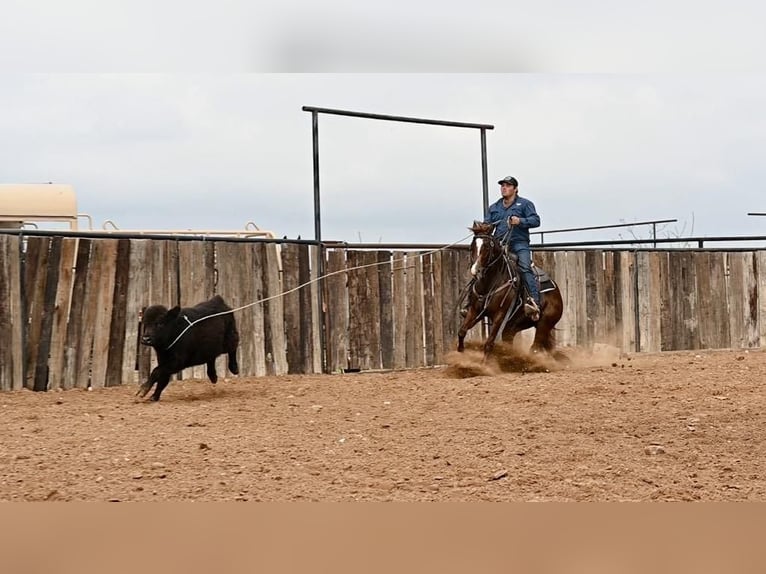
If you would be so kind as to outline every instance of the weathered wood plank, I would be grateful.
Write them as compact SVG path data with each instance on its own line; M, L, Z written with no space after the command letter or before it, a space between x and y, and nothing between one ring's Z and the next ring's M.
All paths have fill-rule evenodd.
M150 248L151 241L143 239L131 239L129 265L126 322L126 338L122 369L122 378L123 384L127 383L132 384L145 381L149 374L150 354L150 349L140 343L141 331L141 319L144 308L150 303L147 295L150 287L151 273L146 271L147 253Z
M743 263L743 346L749 348L754 348L758 346L760 338L758 319L759 315L758 286L757 276L758 278L757 258L753 252L741 252Z
M442 256L443 251L438 251L432 255L432 265L431 270L432 274L433 302L433 322L432 329L434 341L434 365L441 365L445 363L445 359L446 349L449 342L444 340L444 328L443 301L442 268Z
M299 253L299 244L283 244L282 249L282 261L283 271L282 275L284 294L284 314L286 338L286 349L288 369L288 373L303 373L304 357L304 349L302 344L301 317L301 305L299 289L300 282Z
M326 343L328 347L328 371L334 373L349 368L349 352L348 341L349 319L349 290L347 286L348 278L346 258L346 249L332 249L327 251L327 261L325 266L326 278L322 280L326 285L326 295L323 299L326 310L327 328Z
M435 365L436 345L436 341L434 319L435 314L434 305L434 290L432 254L426 253L421 256L422 274L424 333L425 355L425 365L431 366Z
M0 391L18 390L23 388L24 378L23 347L24 325L22 308L21 279L20 240L15 236L0 235Z
M562 300L564 306L562 316L556 328L556 334L557 344L561 346L572 346L576 345L576 325L577 319L576 315L577 311L573 298L575 284L573 258L569 258L569 252L565 251L558 251L553 255L556 263L557 275L555 280L561 292ZM569 288L570 280L573 284L572 290Z
M743 254L739 252L728 252L727 259L729 274L728 276L727 287L729 311L729 321L731 337L731 346L734 348L742 348L747 346L747 337L745 331L743 319L745 312L744 259Z
M264 352L262 334L263 326L262 307L258 300L254 278L260 274L260 269L256 269L253 244L237 244L239 261L239 272L237 276L237 297L232 299L230 305L234 310L234 317L240 337L240 342L238 352L238 360L240 371L240 376L255 376L265 372ZM260 368L256 367L256 362L260 360ZM260 323L256 320L260 316Z
M96 305L95 309L93 341L93 354L91 364L91 388L103 388L106 384L111 328L111 323L113 311L118 240L108 239L99 239L96 244L94 272L99 275L99 288L93 297Z
M56 297L62 252L62 237L52 237L50 243L50 249L45 272L46 277L41 312L40 330L37 355L34 371L33 390L38 391L44 391L48 390L49 368L49 360L50 356L52 331L55 313Z
M368 251L363 254L363 261L365 266L366 280L366 287L368 302L369 315L366 321L366 328L368 344L368 352L370 368L374 369L378 369L382 368L381 348L381 319L380 284L377 252L372 251Z
M696 275L692 252L681 251L670 253L671 284L670 289L673 294L674 307L673 314L675 320L673 325L674 333L674 348L681 350L699 349L699 326L697 320L697 309Z
M84 356L90 359L90 346L86 349L84 333L85 327L85 312L88 306L86 300L88 289L89 270L93 240L81 238L78 243L70 315L67 330L65 349L65 359L64 376L62 382L62 388L66 389L75 388L84 388L89 381L80 379L80 364L85 362Z
M251 277L253 294L253 300L258 303L250 307L253 327L252 335L253 339L252 350L253 348L252 368L256 376L265 376L267 372L265 333L265 304L263 300L265 296L264 280L266 260L265 255L265 244L259 242L252 245L250 251L253 272Z
M636 302L635 265L635 253L627 251L620 251L616 260L616 278L619 288L616 293L616 310L615 317L617 333L616 343L624 352L633 352L638 351L637 342Z
M578 278L576 287L573 291L573 303L576 309L577 324L575 325L576 329L576 341L578 346L592 344L592 342L588 337L588 324L589 318L587 312L587 292L585 270L585 253L581 251L573 251L569 253L573 259L572 263L573 267L573 277Z
M61 254L59 261L58 280L57 284L54 307L49 365L48 390L58 389L62 387L66 342L67 325L69 318L74 277L74 271L78 238L62 237Z
M310 263L310 272L312 281L310 287L311 312L312 324L312 345L313 349L312 358L313 373L322 373L325 369L324 364L326 360L325 352L322 347L322 330L325 329L324 324L324 311L320 311L318 299L318 289L324 288L324 280L320 279L319 272L319 257L324 257L319 246L309 246L308 255ZM323 300L327 292L323 291Z
M393 295L394 307L393 311L394 331L394 354L393 361L395 369L404 369L407 365L407 358L406 347L408 335L407 330L407 284L405 274L405 267L407 263L405 257L405 253L400 251L393 252Z
M388 251L377 251L376 255L378 276L378 286L380 306L380 337L381 363L383 368L390 369L394 367L394 334L393 303L392 260L392 253Z
M301 363L298 372L306 374L314 373L314 321L312 312L315 300L311 298L311 253L307 244L297 244L298 254L298 284L300 288L298 292L299 300L300 355Z
M361 257L359 251L349 250L346 253L347 276L348 280L348 311L349 315L348 326L348 343L349 369L363 369L364 344L363 323L364 318L361 312L364 299L363 287L359 284L363 282L363 273L358 269Z
M586 339L589 346L597 342L604 342L602 337L603 331L600 318L603 307L601 293L603 282L602 257L602 251L598 250L585 252L585 266L586 308Z
M698 335L701 348L714 348L712 342L715 336L714 329L714 318L712 311L715 305L710 302L711 288L711 252L697 252L694 257L695 277L695 288L697 296L701 302L696 308L696 318L698 325ZM725 296L723 300L725 303Z
M8 391L13 388L14 370L11 335L13 328L11 318L10 303L11 299L10 270L11 263L9 254L10 248L10 236L0 235L0 391Z
M672 297L673 292L671 287L672 281L670 263L670 254L666 252L653 253L657 258L659 269L659 274L660 324L661 351L673 350L674 346L673 336L674 328L674 309Z
M45 289L47 274L47 263L49 254L50 242L50 237L28 237L24 263L22 294L22 302L25 316L24 377L24 387L33 389L42 327Z
M423 302L423 284L421 259L418 253L410 252L407 256L406 270L405 274L407 283L407 321L409 333L407 340L407 367L420 367L425 364L424 345Z
M85 305L83 311L83 321L80 342L81 348L77 353L76 378L75 387L84 388L99 384L95 381L93 367L100 368L101 356L95 356L95 362L99 365L94 365L94 344L97 326L101 329L101 325L98 321L102 302L101 294L107 279L103 274L105 261L105 242L109 240L99 239L93 239L85 289Z
M110 387L123 384L122 377L127 335L133 332L126 323L128 312L128 285L130 277L130 253L131 243L129 239L119 239L116 246L115 261L114 287L112 295L112 314L110 324L108 357L104 385ZM133 380L127 380L126 384Z
M617 306L617 295L619 290L619 286L616 280L616 268L615 259L619 257L616 251L605 251L603 258L603 303L604 307L602 320L603 324L604 338L604 342L610 345L615 346L617 342L617 324L616 320Z
M757 286L759 298L758 304L759 347L766 348L766 251L760 250L756 252L757 260Z
M360 252L349 250L346 253L348 304L348 332L347 336L348 364L348 369L362 369L363 349L362 319L359 312L362 275L357 268L360 264Z
M284 305L281 295L282 291L280 277L280 255L279 246L273 243L263 244L265 255L264 294L267 299L264 306L265 345L267 356L267 368L269 374L280 375L287 373L287 367L284 325Z
M440 271L441 310L442 322L442 335L445 352L454 349L460 317L457 309L458 303L455 288L457 284L457 275L456 270L457 252L453 248L436 253L437 267Z
M636 254L636 264L638 276L638 300L639 316L640 352L656 352L661 350L661 304L659 282L660 284L659 271L660 260L657 253L639 250Z

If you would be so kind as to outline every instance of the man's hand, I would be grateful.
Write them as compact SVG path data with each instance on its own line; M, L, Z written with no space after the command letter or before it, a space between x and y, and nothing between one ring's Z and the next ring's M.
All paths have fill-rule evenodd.
M517 216L510 216L508 219L508 224L511 226L515 226L520 224L520 218Z

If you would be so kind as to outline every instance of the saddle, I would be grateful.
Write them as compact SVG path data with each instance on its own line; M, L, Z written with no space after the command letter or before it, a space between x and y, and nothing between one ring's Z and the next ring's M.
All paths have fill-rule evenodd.
M548 273L535 265L534 261L532 261L532 269L538 282L538 289L541 294L545 292L555 290L556 285ZM509 263L511 265L518 270L518 258L517 254L507 249L505 252L506 259Z

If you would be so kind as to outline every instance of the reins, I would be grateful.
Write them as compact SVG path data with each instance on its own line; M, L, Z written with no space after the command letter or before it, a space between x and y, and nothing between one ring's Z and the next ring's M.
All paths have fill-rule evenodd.
M505 290L505 294L503 299L499 304L504 305L511 291L509 287L517 282L517 275L513 271L509 261L505 254L502 240L499 240L493 236L485 234L475 235L475 237L489 240L492 249L498 250L498 254L477 272L476 280L472 282L471 289L476 297L484 302L484 307L481 313L485 312L490 300L500 291ZM477 284L486 277L487 271L493 268L501 259L505 262L507 273L507 280L503 280L503 274L500 270L500 278L501 282L498 286L493 286L497 281L491 283L487 293L483 294L477 290Z

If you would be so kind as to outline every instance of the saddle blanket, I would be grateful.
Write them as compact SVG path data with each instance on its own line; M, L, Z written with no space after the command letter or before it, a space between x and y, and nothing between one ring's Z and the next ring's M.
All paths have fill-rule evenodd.
M556 289L556 285L547 272L533 265L532 266L537 278L539 287L539 292L542 293Z

